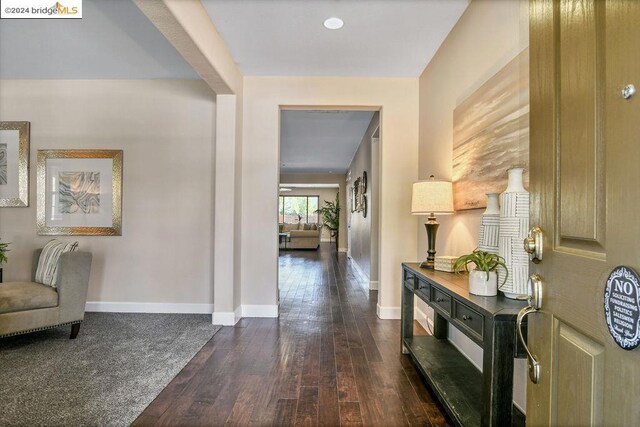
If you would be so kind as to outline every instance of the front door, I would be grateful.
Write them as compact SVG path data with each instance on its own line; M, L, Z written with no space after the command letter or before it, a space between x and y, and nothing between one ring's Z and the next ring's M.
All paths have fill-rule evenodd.
M640 349L626 350L618 346L609 332L605 319L604 301L605 285L610 272L617 266L628 266L640 272L640 93L633 96L631 87L623 94L625 86L632 84L640 90L640 0L530 0L531 103L531 224L540 226L545 234L542 262L531 265L531 272L540 275L542 282L542 308L528 317L528 338L531 351L540 363L541 377L537 385L529 381L527 393L527 424L533 426L640 425Z

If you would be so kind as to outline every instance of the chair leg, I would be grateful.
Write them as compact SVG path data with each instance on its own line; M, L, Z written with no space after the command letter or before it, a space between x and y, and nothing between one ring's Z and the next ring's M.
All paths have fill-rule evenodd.
M70 339L76 339L80 329L80 323L75 323L74 325L73 323L71 330Z

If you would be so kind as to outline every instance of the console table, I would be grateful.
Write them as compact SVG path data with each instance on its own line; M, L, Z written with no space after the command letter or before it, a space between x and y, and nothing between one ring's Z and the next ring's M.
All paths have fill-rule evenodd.
M524 358L525 354L518 341L516 333L516 317L519 310L526 306L526 302L507 299L503 296L491 297L476 296L468 293L468 276L418 268L418 263L403 263L402 308L401 336L403 353L409 354L455 423L462 426L496 426L525 425L525 417L512 403L513 395L513 376L514 358ZM473 341L483 348L483 369L482 373L447 340L448 324L453 325ZM435 313L433 336L414 336L413 328L415 295L433 308Z

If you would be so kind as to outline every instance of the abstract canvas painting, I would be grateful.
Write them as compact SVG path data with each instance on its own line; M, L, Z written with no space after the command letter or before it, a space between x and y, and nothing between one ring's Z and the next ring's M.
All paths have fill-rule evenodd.
M453 176L454 206L455 210L486 208L486 193L499 193L505 190L507 182L507 170L514 167L521 167L525 169L524 182L528 187L529 144L529 55L527 48L475 91L454 110L453 149Z
M7 143L0 143L0 185L7 185L8 181L7 174Z
M100 206L100 172L60 172L58 189L59 195L59 212L63 214L98 214Z

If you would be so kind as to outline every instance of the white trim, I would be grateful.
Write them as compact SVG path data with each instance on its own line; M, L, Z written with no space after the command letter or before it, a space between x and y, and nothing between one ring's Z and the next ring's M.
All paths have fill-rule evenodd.
M339 184L335 183L280 183L280 188L335 188L339 188Z
M400 307L382 307L378 302L377 307L377 316L381 319L401 319L401 311Z
M241 306L238 306L234 312L214 312L212 318L212 323L217 325L228 326L233 326L242 318L241 313Z
M416 305L414 308L414 320L418 321L418 322L425 330L429 331L428 327L427 329L428 323L428 318L426 314L419 308Z
M172 313L195 314L212 314L214 308L213 304L177 303L148 303L126 302L110 302L88 301L85 307L85 311L90 312L109 312L132 313Z
M356 260L354 259L350 259L351 263L351 264L355 269L362 277L365 281L369 281L369 275L364 272L358 264Z
M278 305L241 305L242 313L242 317L263 318L278 318Z
M321 238L320 241L322 243L330 243L333 241L329 238Z
M372 290L378 290L379 288L379 282L377 281L369 281L369 289Z
M347 253L347 248L340 248L339 247L338 252Z

